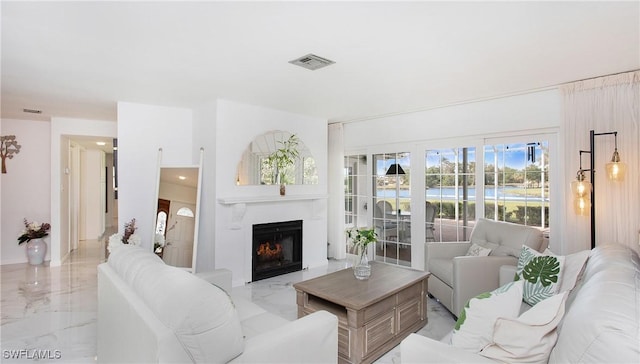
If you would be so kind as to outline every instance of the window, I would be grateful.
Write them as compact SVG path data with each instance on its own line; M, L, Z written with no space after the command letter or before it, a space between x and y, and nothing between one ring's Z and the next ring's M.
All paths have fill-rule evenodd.
M159 211L157 215L157 217L156 234L160 234L165 235L165 232L167 220L167 213L164 211Z
M345 225L347 229L355 227L365 227L370 225L367 220L366 209L366 203L368 199L367 190L367 159L366 155L352 155L344 157L345 211ZM347 253L352 254L356 254L350 248L347 243Z
M182 207L175 213L179 216L190 217L194 217L194 213L193 212L190 208L186 207Z
M379 154L373 155L373 189L374 193L373 200L373 224L378 235L378 241L376 245L375 260L401 265L411 266L411 201L410 178L410 153L404 152L402 153Z
M476 181L475 175L476 157L475 148L471 147L465 148L451 148L431 150L426 150L425 197L425 233L426 241L467 241L475 221Z
M484 191L485 217L501 221L505 221L544 228L548 227L549 221L549 150L547 141L522 143L484 145Z

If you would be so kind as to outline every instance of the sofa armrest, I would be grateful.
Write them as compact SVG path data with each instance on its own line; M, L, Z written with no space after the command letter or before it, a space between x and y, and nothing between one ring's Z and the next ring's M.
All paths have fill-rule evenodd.
M222 289L228 293L231 293L232 287L232 272L227 269L216 269L216 270L205 272L201 272L194 274L198 277L208 282L217 286Z
M502 286L514 280L517 269L517 266L513 265L504 265L500 267L499 276L500 282L500 286Z
M336 316L326 311L318 311L286 324L276 329L260 334L245 341L245 347L243 353L231 362L240 363L337 363L338 353L338 320Z
M452 305L454 314L459 314L467 301L481 293L491 291L499 287L499 275L500 267L504 265L512 265L517 263L517 259L510 256L487 256L483 257L469 256L461 256L453 258L453 279L454 299Z
M427 260L435 258L452 258L458 256L464 256L467 252L471 244L470 242L430 242L426 244L426 254Z
M484 357L429 338L416 334L411 334L400 343L401 363L496 363L490 359Z

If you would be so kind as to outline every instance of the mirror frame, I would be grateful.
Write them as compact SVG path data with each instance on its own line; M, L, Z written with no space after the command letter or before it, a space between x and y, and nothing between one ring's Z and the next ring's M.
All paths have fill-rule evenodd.
M159 148L158 153L156 185L156 190L153 208L153 220L152 237L151 241L155 242L155 234L157 223L157 211L160 188L161 174L161 170L164 168L198 168L196 199L196 205L194 215L194 230L193 247L191 267L179 267L193 273L197 272L196 271L198 246L199 244L199 232L201 203L202 183L202 173L204 148L200 148L199 164L193 165L162 165L162 148ZM152 242L151 248L155 255L154 246Z

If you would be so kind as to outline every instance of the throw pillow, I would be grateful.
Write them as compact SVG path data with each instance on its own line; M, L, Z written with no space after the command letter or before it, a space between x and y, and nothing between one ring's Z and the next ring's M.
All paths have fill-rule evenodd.
M565 310L565 303L568 293L566 291L542 301L517 318L497 318L494 328L492 342L481 351L480 355L505 363L547 363L551 350L555 346L558 336L556 328L563 317Z
M527 303L532 306L541 301L554 295L559 291L560 285L561 272L565 257L561 256L546 256L527 246L523 246L518 261L515 278L516 281L523 280L523 300Z
M569 291L574 288L580 274L583 270L591 252L590 250L584 250L576 253L565 256L564 266L562 270L561 284L560 285L559 292ZM554 256L556 255L547 248L544 253L546 255L550 255Z
M507 284L491 292L487 292L470 299L461 312L454 328L451 339L451 344L458 348L476 353L490 343L494 324L498 317L503 317L514 318L518 316L522 300L523 285L523 281L516 281Z
M469 248L467 253L466 256L488 256L491 251L491 249L483 247L475 243L472 243L472 244Z

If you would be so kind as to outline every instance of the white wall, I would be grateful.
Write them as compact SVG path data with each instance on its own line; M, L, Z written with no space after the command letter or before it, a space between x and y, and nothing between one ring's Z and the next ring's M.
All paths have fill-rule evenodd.
M105 228L110 228L115 225L114 222L114 218L117 219L117 212L115 208L117 205L116 200L114 200L113 179L113 154L108 152L105 156L105 161L107 169L106 178L106 190L107 188L106 197L106 208L107 212L105 215Z
M142 246L151 250L153 246L153 236L157 203L155 199L158 179L158 149L162 148L162 165L173 166L192 165L192 111L188 109L118 102L118 230L122 231L125 223L136 218L137 233L142 237Z
M485 137L521 134L534 134L542 132L558 135L562 118L561 102L558 91L554 89L439 108L428 110L348 123L344 124L344 142L346 155L359 153L412 152L412 167L416 170L424 169L424 152L426 147L435 148L468 145L475 143L480 146ZM553 211L551 215L551 241L560 244L560 214L564 207L563 188L552 189ZM558 138L549 141L556 147L551 182L560 186L565 182L561 172L564 168L563 153L557 146ZM424 197L424 178L418 173L412 173L412 198L419 199ZM424 206L417 206L411 209L416 221L424 221ZM424 244L412 244L412 256L424 256ZM419 237L425 234L420 228L423 224L412 224L412 236ZM424 264L421 259L413 259L413 268L423 268Z
M158 198L173 201L185 202L186 203L195 204L197 195L197 189L192 187L184 186L173 183L162 181L159 189Z
M105 205L104 192L106 178L104 169L105 157L105 153L100 150L85 150L84 164L82 167L82 173L83 195L81 200L84 205L84 209L86 217L85 222L85 239L97 239L104 233Z
M451 138L460 138L474 136L485 136L490 134L549 128L560 128L561 108L558 90L545 91L469 103L417 112L348 123L344 127L344 141L346 150L396 143L410 143Z
M216 154L215 167L218 172L215 177L216 198L238 197L245 198L279 196L279 187L262 185L256 186L236 186L235 181L235 172L243 152L255 137L271 130L284 130L298 135L301 141L309 148L315 159L319 177L319 185L287 185L287 196L312 195L327 195L327 119L304 116L220 99L217 104L216 131ZM252 224L303 219L303 267L313 267L327 264L327 224L326 199L317 199L294 201L284 199L280 201L259 203L250 203L235 205L216 204L215 223L215 268L229 268L233 272L234 286L251 280L251 243ZM246 208L238 226L232 227L232 216L239 209Z
M0 123L1 136L16 135L16 139L21 147L20 152L11 159L6 160L7 174L1 174L1 230L0 234L1 264L9 264L27 262L25 244L17 245L17 238L24 228L23 219L26 218L30 221L45 222L51 223L50 183L51 179L49 155L50 151L50 122L24 120L2 119ZM45 260L51 260L51 236L44 239L49 247Z
M193 121L193 145L192 152L194 165L200 162L200 148L203 148L203 165L201 173L202 177L199 216L198 241L196 271L209 271L215 269L215 248L214 244L215 238L216 190L216 178L217 172L216 163L216 134L217 100L202 105L194 110Z
M69 211L69 199L64 197L66 188L62 181L67 179L64 172L65 168L70 168L68 154L68 139L63 136L94 136L116 138L118 124L111 121L99 121L93 120L52 117L51 122L50 154L51 176L50 192L51 208L51 221L52 225L50 245L51 251L51 266L60 265L63 259L69 252L68 236L62 237L60 227L69 225L67 219L63 226L63 219Z

